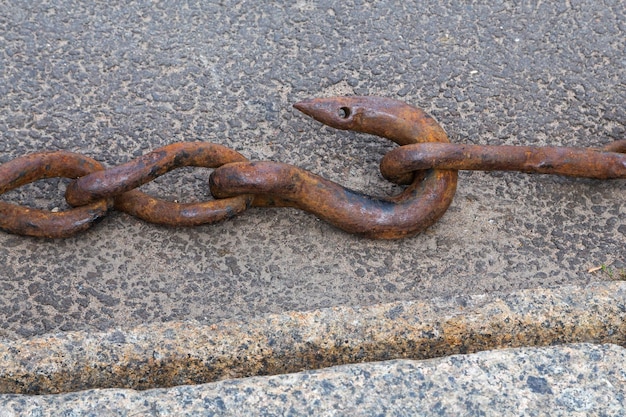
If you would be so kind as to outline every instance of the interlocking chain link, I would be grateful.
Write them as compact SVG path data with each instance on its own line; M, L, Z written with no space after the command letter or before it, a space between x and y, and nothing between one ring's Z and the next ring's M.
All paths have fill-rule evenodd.
M106 214L113 202L109 200L102 200L67 211L58 213L26 207L0 201L0 228L13 233L24 235L46 237L66 237L87 229L95 222ZM74 153L61 151L53 152L37 153L21 157L0 165L0 195L26 184L42 179L57 177L75 178L105 169L100 163L88 157Z
M428 115L421 110L396 100L377 97L335 97L302 101L293 106L330 127L372 134L392 140L401 146L385 154L381 164L381 174L390 181L408 185L399 195L389 198L378 198L359 193L293 165L268 161L252 162L237 152L218 144L199 142L177 143L160 148L124 164L107 169L93 159L71 152L52 152L36 153L17 158L0 166L0 194L37 180L55 177L73 178L66 191L66 201L75 208L62 212L45 211L0 201L0 228L11 233L48 238L67 237L84 230L100 219L113 207L149 222L173 226L189 226L219 222L239 214L251 207L295 207L309 212L345 231L371 238L394 239L416 234L433 224L446 212L455 194L459 170L505 170L602 179L626 178L626 140L616 141L600 149L516 146L487 146L451 144L443 129ZM214 168L208 181L213 200L195 203L177 203L154 198L135 189L170 171L183 166Z

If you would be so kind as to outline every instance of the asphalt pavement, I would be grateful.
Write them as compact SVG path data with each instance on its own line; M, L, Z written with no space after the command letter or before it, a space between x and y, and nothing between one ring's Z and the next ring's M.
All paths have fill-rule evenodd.
M599 146L624 137L626 118L624 9L621 1L520 4L505 1L471 6L449 2L157 2L14 2L1 5L0 106L1 162L41 150L68 150L88 155L108 166L119 164L164 145L180 141L211 141L236 149L250 159L288 162L374 196L399 192L379 175L378 162L393 145L384 139L327 128L292 109L292 104L304 98L338 95L375 95L399 99L424 109L438 120L454 143ZM605 272L588 273L588 269L603 265L615 270L626 267L625 181L599 181L510 173L462 173L453 206L437 224L416 237L398 241L374 241L351 236L295 209L254 209L224 224L175 229L148 224L115 212L87 233L64 240L44 240L1 234L2 284L0 335L13 339L60 330L96 329L188 318L209 321L247 317L265 313L353 305L581 283L611 279ZM209 199L206 169L182 169L145 188L169 200L190 201ZM8 193L1 198L42 208L67 207L62 196L65 182L49 180Z

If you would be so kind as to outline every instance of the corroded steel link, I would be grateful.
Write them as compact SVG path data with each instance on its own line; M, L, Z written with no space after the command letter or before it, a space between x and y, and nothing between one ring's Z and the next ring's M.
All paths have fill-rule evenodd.
M429 171L423 176L415 177L411 185L398 196L387 199L371 197L348 189L302 169L286 164L268 162L229 164L215 170L210 177L211 193L218 198L250 193L259 195L252 204L256 206L276 205L296 207L310 212L345 231L373 238L392 239L405 237L418 233L434 223L445 213L453 198L456 189L457 171L435 169ZM387 138L399 144L406 144L422 142L448 142L447 136L441 127L429 116L421 110L396 100L374 97L338 97L332 98L307 100L296 104L296 108L319 121L334 128L368 133Z
M626 153L626 140L619 140L608 144L603 147L602 150L607 152L611 152Z
M550 174L599 179L609 179L626 178L626 154L605 150L610 149L623 150L625 141L620 141L607 145L603 150L563 147L501 146L469 145L442 143L432 143L409 145L395 149L387 153L381 162L380 169L383 176L390 180L400 178L409 172L438 168L461 170L496 170L517 171L529 173Z
M168 145L121 165L85 176L74 181L67 187L66 198L71 205L78 206L103 198L115 197L115 208L149 222L173 226L190 226L217 222L234 216L246 210L253 200L251 195L242 195L227 199L193 203L176 203L154 198L145 193L134 189L174 169L186 166L213 168L232 162L248 161L245 157L233 150L217 144L201 142L188 142Z
M115 198L115 209L119 210L148 222L169 226L194 226L219 222L235 216L246 210L251 204L253 197L243 195L224 199L190 203L179 203L162 200L152 197L147 194L137 190L132 190Z
M66 192L66 198L69 204L76 206L84 205L99 199L116 196L145 184L174 169L186 166L216 168L226 163L248 161L245 157L237 152L218 144L199 142L183 142L164 146L123 164L79 178L69 185Z
M67 237L86 229L106 214L113 200L100 199L87 205L62 212L54 212L16 205L6 202L0 202L0 228L9 232L23 235L52 238ZM29 183L42 179L58 177L75 178L89 174L104 169L100 163L88 157L75 153L61 151L53 152L36 153L14 159L0 166L0 195Z
M210 177L211 191L217 197L226 197L243 193L252 193L260 195L254 200L254 206L289 206L307 211L345 231L371 238L386 239L400 238L414 234L433 224L445 211L454 193L449 181L438 181L432 177L411 184L404 192L392 199L375 198L346 188L303 169L288 164L273 162L245 162L229 164L217 169Z

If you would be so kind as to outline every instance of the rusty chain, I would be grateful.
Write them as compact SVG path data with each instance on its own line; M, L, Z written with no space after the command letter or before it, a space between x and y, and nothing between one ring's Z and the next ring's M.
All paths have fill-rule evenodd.
M372 134L392 140L401 146L385 154L381 164L381 174L392 182L409 185L399 195L389 198L377 198L359 193L293 165L275 162L251 162L238 152L217 144L200 142L177 143L162 147L119 166L106 169L97 161L82 155L65 151L36 153L17 158L0 166L0 195L37 180L55 177L73 178L65 193L66 201L75 208L60 212L41 210L0 201L0 228L11 233L50 238L68 237L88 228L113 208L150 222L173 226L190 226L217 222L238 215L250 207L295 207L309 212L345 231L373 238L393 239L413 235L432 225L446 212L456 191L458 170L504 170L603 179L626 178L626 140L616 141L601 149L517 146L487 146L452 144L437 122L421 110L396 100L376 97L336 97L301 101L293 107L331 127ZM154 198L135 189L170 171L183 166L214 168L208 181L213 200L196 203L177 203Z

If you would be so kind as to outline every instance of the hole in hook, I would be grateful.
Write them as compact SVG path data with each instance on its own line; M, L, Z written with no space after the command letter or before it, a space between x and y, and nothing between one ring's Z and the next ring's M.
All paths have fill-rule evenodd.
M338 111L338 116L343 119L346 119L350 117L351 111L349 107L341 107Z

